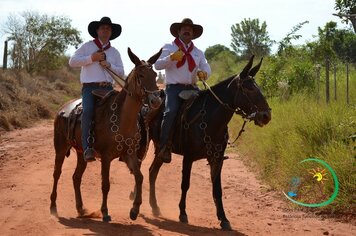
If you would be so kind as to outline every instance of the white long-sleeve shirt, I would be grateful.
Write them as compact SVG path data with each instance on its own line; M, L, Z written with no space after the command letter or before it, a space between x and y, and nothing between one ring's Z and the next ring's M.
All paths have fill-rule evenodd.
M191 84L195 83L196 76L196 72L199 70L206 71L209 77L211 73L211 69L207 61L203 52L194 46L193 50L190 53L195 61L196 67L192 72L189 71L188 64L188 60L186 60L185 64L179 68L176 67L177 61L172 61L170 58L170 54L178 50L178 46L173 42L170 44L166 44L163 46L163 50L160 58L156 61L155 65L155 69L160 70L165 69L166 79L166 84Z
M81 67L80 79L81 83L100 82L113 82L113 80L109 73L104 70L100 65L98 61L94 62L92 61L91 56L93 53L100 50L92 40L85 43L78 49L76 51L69 61L69 65L72 67ZM111 65L110 69L123 78L124 78L124 70L123 65L120 54L113 46L104 51L106 55L106 59Z

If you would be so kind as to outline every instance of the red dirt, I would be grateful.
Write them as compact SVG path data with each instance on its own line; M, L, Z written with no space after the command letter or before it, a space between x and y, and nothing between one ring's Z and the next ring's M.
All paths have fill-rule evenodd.
M111 223L103 223L100 218L77 218L72 181L72 176L76 162L76 157L74 151L64 162L62 175L59 182L57 203L58 211L58 218L51 215L49 210L54 160L53 135L53 121L42 121L33 128L17 130L3 134L0 138L0 235L141 235L356 235L356 226L351 224L343 223L330 219L325 219L299 211L291 210L289 204L281 200L281 193L266 191L267 187L260 184L253 173L248 170L237 155L225 161L222 176L224 205L227 216L230 221L234 231L230 232L224 232L219 229L219 222L216 217L215 208L212 197L209 169L205 160L194 162L190 188L187 199L187 209L189 224L183 224L178 221L178 204L180 196L181 166L181 157L173 156L172 163L163 165L157 181L157 196L163 217L155 218L152 213L148 201L148 168L154 155L151 147L141 168L145 177L143 187L143 201L140 214L136 221L130 221L129 212L132 205L129 195L133 187L134 181L125 164L116 160L112 162L111 175L111 188L108 202L109 212L112 218ZM101 204L101 190L100 161L89 164L83 177L82 190L84 204L89 211L97 212Z

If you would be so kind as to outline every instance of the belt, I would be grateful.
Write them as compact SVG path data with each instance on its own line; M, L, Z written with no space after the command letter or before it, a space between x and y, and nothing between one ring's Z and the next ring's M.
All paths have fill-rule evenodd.
M83 83L83 86L98 87L111 87L112 85L112 83L108 82L92 82L88 83Z

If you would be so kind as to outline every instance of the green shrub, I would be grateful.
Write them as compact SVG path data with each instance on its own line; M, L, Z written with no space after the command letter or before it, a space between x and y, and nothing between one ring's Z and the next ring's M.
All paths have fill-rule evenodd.
M269 101L272 111L272 121L265 127L261 128L250 124L238 144L238 151L244 155L248 155L249 161L245 157L246 162L253 160L259 168L261 178L274 188L281 191L285 189L291 176L303 175L305 171L299 163L303 160L310 157L316 157L322 159L331 166L336 173L339 179L340 187L339 194L334 202L324 208L328 210L345 211L356 210L355 193L356 186L355 157L355 149L356 143L350 139L351 135L355 134L356 128L356 109L340 102L334 102L328 105L322 102L318 102L311 96L306 93L298 93L291 97L289 101L282 102L278 99L274 98ZM230 130L236 132L241 124L241 119L236 116L230 124ZM328 181L325 185L325 195L330 196L333 190L333 181ZM237 135L233 132L232 136Z

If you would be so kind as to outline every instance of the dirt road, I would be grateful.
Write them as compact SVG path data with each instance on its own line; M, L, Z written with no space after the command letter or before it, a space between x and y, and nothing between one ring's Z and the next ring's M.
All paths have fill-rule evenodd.
M76 161L75 153L71 151L71 156L65 160L62 174L59 184L57 205L58 209L58 218L51 215L49 211L54 159L54 152L52 138L52 121L42 121L33 128L13 131L2 135L0 139L0 235L145 235L356 235L356 226L327 219L323 219L298 211L291 211L287 203L280 200L281 193L266 191L267 187L260 184L252 172L248 171L238 156L231 158L225 162L222 175L224 204L226 213L234 230L230 232L222 232L219 228L219 222L216 217L211 191L209 168L206 161L201 161L194 163L190 189L188 193L187 212L190 221L189 225L180 223L178 219L179 212L178 205L180 194L181 166L181 157L174 155L172 163L163 166L158 177L157 186L157 195L162 214L161 218L156 218L152 215L148 200L148 168L152 159L153 152L151 148L142 168L145 177L143 188L143 203L141 209L141 213L136 221L130 221L129 212L132 204L128 197L135 181L124 164L116 160L112 162L111 175L111 189L108 202L109 212L112 218L111 223L103 223L100 218L83 219L77 217L75 206L72 178ZM83 178L82 189L84 204L89 211L95 212L100 209L101 199L100 161L89 164Z

